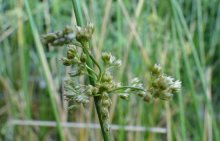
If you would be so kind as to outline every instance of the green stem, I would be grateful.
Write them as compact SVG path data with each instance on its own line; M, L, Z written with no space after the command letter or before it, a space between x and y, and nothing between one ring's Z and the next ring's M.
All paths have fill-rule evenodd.
M43 45L41 43L39 34L36 26L31 12L31 8L30 8L28 0L25 0L25 5L29 19L32 31L32 32L35 42L37 50L40 60L41 64L43 68L43 72L48 86L50 101L52 105L53 112L55 117L57 126L61 141L65 141L65 137L64 133L62 129L61 123L61 119L59 115L59 103L55 101L57 100L55 99L56 91L53 84L53 81L50 70L49 69L45 54L44 55Z
M109 93L120 90L126 89L130 88L128 89L138 90L146 92L147 91L142 88L135 87L127 86L121 86L123 87L119 87L109 91Z
M98 79L102 73L101 67L100 66L93 56L91 55L87 49L86 47L85 49L84 49L86 54L88 54L91 59L96 66L98 67L99 71L99 76Z
M86 64L86 68L92 72L93 72L93 73L96 77L97 79L98 77L98 76L94 70L87 65Z
M25 46L23 26L23 22L19 13L18 14L18 32L17 30L18 36L17 34L18 39L19 55L20 59L21 73L21 79L22 88L24 92L26 105L25 107L26 107L25 111L26 109L27 118L31 118L31 111L30 107L31 103L30 96L28 93L28 77L27 73L28 75L27 68L27 63L25 59L27 55L26 54L26 50ZM18 8L22 10L23 4L23 0L19 0L18 3Z
M109 132L104 130L104 126L101 116L101 109L100 104L99 104L101 99L100 96L96 96L98 97L94 97L95 105L98 117L100 124L103 137L104 141L108 141L110 140L110 136ZM80 5L80 1L78 0L72 0L73 5L76 19L78 25L81 26L83 25L82 13L81 12ZM90 54L89 53L89 52L85 49L89 47L89 42L85 41L83 41L82 43L81 41L84 50L83 50L86 55L89 55L93 62L94 62L93 57L91 58ZM93 64L90 59L87 59L87 65L91 68L93 68ZM89 77L90 83L91 85L95 85L95 80L91 77ZM89 70L88 69L88 73L93 76L94 74Z
M94 97L95 105L96 109L99 120L99 121L101 128L104 141L108 141L110 140L110 136L109 131L108 133L105 129L104 131L104 123L101 117L101 109L100 104L101 98L100 96L96 96ZM89 77L90 83L90 84L94 86L95 84L95 79L94 81L93 77ZM91 69L93 66L93 65L91 60L87 60L87 64ZM89 46L89 43L84 41L83 43L82 41L83 48L85 48ZM90 75L94 76L94 74L89 70L87 70ZM84 53L86 53L85 51Z

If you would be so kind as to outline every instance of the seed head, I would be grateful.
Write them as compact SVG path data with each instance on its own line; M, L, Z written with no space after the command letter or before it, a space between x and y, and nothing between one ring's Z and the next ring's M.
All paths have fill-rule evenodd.
M153 75L160 75L162 73L162 69L160 65L159 64L155 64L152 69L153 70L151 70Z
M172 84L171 83L170 89L172 93L176 93L180 91L181 89L181 82L178 80L176 81Z
M87 58L86 54L82 53L80 57L81 64L82 63L86 63L86 58Z
M148 94L146 94L143 96L143 100L147 102L150 102L152 98L152 95Z
M175 81L174 78L171 77L164 74L162 71L161 67L157 65L155 65L152 71L151 81L148 89L149 93L155 98L159 98L163 100L168 100L172 98L173 94L177 93L181 88L181 82L179 80Z
M63 57L60 59L62 60L64 65L66 66L70 66L72 64L71 60L67 59L69 58Z
M119 95L120 97L121 98L125 100L128 100L129 94L128 93L124 93Z
M120 67L122 63L122 61L120 60L116 60L113 65L116 67Z
M106 52L105 52L103 53L102 54L102 59L105 65L111 64L110 63L111 54Z
M143 91L139 91L138 93L137 91L137 95L141 97L144 97L146 94L147 93Z
M90 40L94 31L94 24L92 23L88 23L86 27L82 27L76 26L76 39L79 41L84 40L88 40L86 41Z

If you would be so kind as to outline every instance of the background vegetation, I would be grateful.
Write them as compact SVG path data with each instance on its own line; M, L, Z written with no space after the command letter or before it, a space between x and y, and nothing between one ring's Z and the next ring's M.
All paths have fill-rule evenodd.
M214 0L130 0L107 0L103 1L87 0L80 0L86 21L94 22L96 30L92 40L94 54L99 58L102 50L111 52L123 61L122 70L114 73L116 80L126 83L134 76L140 77L145 84L150 76L149 71L152 64L161 63L166 73L181 80L183 85L182 92L177 95L169 102L157 101L147 104L133 97L126 101L120 99L116 96L112 96L113 102L111 113L112 124L142 126L150 130L127 131L122 128L112 131L112 139L122 141L126 140L130 141L173 140L184 141L189 140L196 141L201 140L218 141L220 137L220 106L219 102L220 94L220 58L220 0ZM29 0L29 6L26 0L0 0L0 124L0 140L11 141L59 140L60 135L64 135L67 140L101 140L101 131L89 127L83 128L56 128L50 124L35 122L35 126L27 126L25 121L56 121L59 126L61 122L94 123L98 122L93 103L70 111L66 108L68 104L63 97L63 81L68 71L58 59L65 53L65 48L53 48L49 46L41 46L40 36L46 33L63 29L67 25L75 25L75 20L71 0ZM166 129L166 133L154 130L150 127L159 127ZM28 7L33 15L28 15L27 11Z

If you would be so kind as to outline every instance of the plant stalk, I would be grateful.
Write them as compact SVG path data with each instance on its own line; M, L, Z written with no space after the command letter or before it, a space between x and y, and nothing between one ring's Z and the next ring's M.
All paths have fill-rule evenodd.
M104 141L108 141L110 140L110 136L109 132L104 130L104 125L101 117L101 113L100 100L101 100L100 96L96 96L95 98L94 96L94 100L97 113L99 121L101 128L102 134ZM80 5L80 1L78 0L72 0L72 2L75 14L77 25L82 26L83 26L83 22L82 13ZM83 51L87 56L91 56L90 55L86 49L87 48L89 48L89 42L87 41L82 41L81 43L84 49ZM87 69L88 72L91 76L90 75L89 78L90 84L94 86L95 85L95 81L92 76L94 76L94 74L90 71L92 70ZM89 68L93 68L93 63L91 59L87 59L87 62L86 62Z
M58 113L62 111L58 109L61 107L59 101L57 100L56 102L56 91L53 84L53 80L51 74L50 69L49 69L45 54L44 53L43 46L41 43L39 34L36 26L31 12L31 8L30 8L28 0L24 0L25 4L25 6L29 19L33 36L36 46L36 47L39 57L43 70L44 75L48 86L48 88L50 100L52 107L52 111L55 117L58 131L60 136L60 140L63 141L65 141L65 135L61 125L61 118Z

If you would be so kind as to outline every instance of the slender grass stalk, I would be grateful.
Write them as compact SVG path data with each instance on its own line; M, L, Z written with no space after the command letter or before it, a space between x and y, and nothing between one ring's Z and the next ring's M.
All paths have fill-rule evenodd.
M28 92L28 78L27 65L27 61L25 60L26 56L27 56L25 52L26 52L26 48L24 40L25 40L24 35L22 15L23 7L23 0L19 0L18 3L19 12L17 13L18 19L18 30L17 35L19 55L20 67L21 65L20 69L22 89L23 93L22 92L22 97L25 104L25 109L24 107L25 114L25 118L30 119L31 119L31 96ZM30 141L32 137L33 138L32 134L32 130L29 129L29 127L23 129L28 132L27 137Z
M183 59L186 70L186 75L188 79L188 83L191 91L192 93L192 98L194 102L193 105L194 105L194 109L196 113L196 116L198 124L197 125L199 130L199 134L202 134L202 125L199 114L199 104L197 99L196 92L194 88L195 88L193 84L192 75L190 67L190 63L186 53L186 50L183 48L184 46L183 36L181 31L181 27L179 26L179 22L178 22L176 13L174 12L173 11L174 15L174 21L176 26L177 32L178 37L179 35L180 41L179 41L183 55Z
M20 61L21 71L20 69L21 77L22 85L22 89L24 93L25 103L26 101L25 111L27 115L27 118L30 118L31 116L30 95L28 93L28 83L27 74L29 73L27 73L25 57L25 49L23 31L23 22L21 18L22 11L18 12L18 41L19 53ZM23 2L23 0L19 0L18 2L18 6L20 10L22 10Z
M166 115L167 129L167 139L168 141L172 141L172 133L171 129L172 123L171 116L171 112L170 103L169 102L165 102L166 111Z
M185 113L184 104L183 97L182 93L179 93L178 95L178 99L180 110L180 122L181 126L182 140L185 141L186 141L187 137L186 130L186 124ZM180 65L179 67L180 62L178 56L178 49L176 48L177 44L176 34L175 25L174 21L172 21L172 26L171 24L172 30L172 34L174 42L174 55L175 59L174 59L175 61L173 62L175 67L175 72L177 79L180 79Z
M201 50L199 50L201 61L202 66L205 66L205 56L204 41L204 37L202 29L202 23L203 25L202 20L202 14L201 5L202 7L201 2L201 0L196 0L197 12L197 16L198 32L199 48Z
M44 71L43 70L46 80L47 84L49 88L48 87L49 93L50 101L52 105L53 112L55 116L56 121L58 130L59 131L60 139L61 141L65 141L65 138L64 133L61 126L61 120L59 116L59 110L57 105L60 105L56 103L55 95L56 93L53 82L52 78L48 65L44 52L43 47L40 40L39 34L38 32L32 16L31 11L28 0L25 0L25 5L28 15L31 26L31 27L35 42L38 54L40 58L40 61Z
M121 126L122 124L122 126L119 131L119 140L122 141L120 140L125 140L125 131L123 127L124 125L125 127L124 113L124 107L123 109L124 106L122 101L120 101L119 104L119 110L118 108L119 116L119 122Z
M101 112L99 104L100 102L100 98L101 97L97 96L95 98L94 96L95 105L96 109L100 124L103 137L104 141L109 141L110 139L110 135L108 131L107 133L104 129L103 120L102 122L101 116ZM80 1L78 0L72 0L72 2L75 14L77 25L82 26L83 26L84 22L83 23L82 13L80 5ZM89 68L93 68L93 65L92 60L87 60L87 62L86 62ZM91 85L95 85L95 79L94 81L93 77L89 77L89 78ZM87 43L85 42L83 46L86 48L89 48L89 43ZM89 69L88 71L91 76L93 76L94 75ZM90 56L86 50L84 48L84 53L88 55L89 56Z
M202 66L197 53L194 43L193 43L191 35L187 27L187 25L182 12L177 1L173 0L171 0L172 5L174 5L171 7L175 7L175 11L179 17L179 20L180 22L178 26L182 25L184 27L179 30L182 30L182 33L185 33L187 38L189 41L190 45L192 49L193 58L195 62L196 68L197 66L199 76L202 83L202 88L204 92L205 101L207 105L206 105L211 116L213 123L214 138L217 140L219 140L219 130L217 126L216 120L215 119L215 115L211 101L208 97L208 93L207 95L208 90L208 86L206 80L205 74L204 72L204 68Z
M118 35L118 45L116 45L120 48L120 52L121 52L122 46L122 40L120 40L122 31L123 23L122 13L119 5L119 1L117 1L117 27L118 33L117 31ZM124 101L120 101L120 99L116 99L117 103L114 105L118 106L119 120L119 124L123 126L125 126L126 123L124 119L128 113L127 111L125 116L125 114L124 114L126 109L124 107ZM126 140L125 133L126 133L124 129L125 128L120 128L119 133L119 140ZM123 81L123 77L125 76L124 71L122 70L119 75L121 81ZM131 101L129 101L128 103L128 107L130 105ZM123 65L123 68L125 68L125 65ZM116 108L113 109L116 110Z
M219 24L220 22L220 2L218 6L218 7L216 20L214 24L215 27L214 27L212 35L210 38L211 39L210 44L210 48L207 54L207 56L209 60L209 61L213 59L215 55L214 55L215 53L219 37L218 34L219 36L220 28Z

